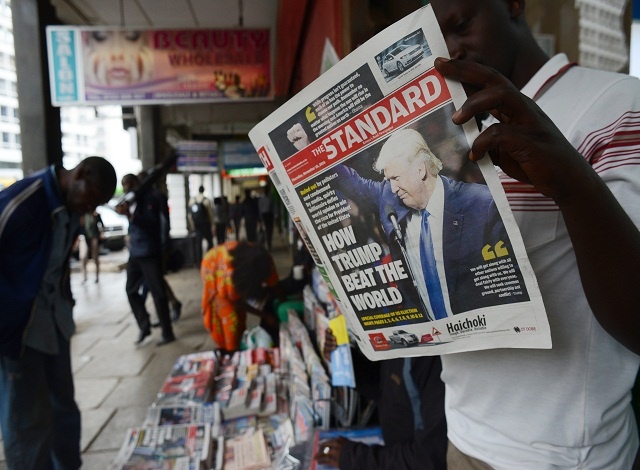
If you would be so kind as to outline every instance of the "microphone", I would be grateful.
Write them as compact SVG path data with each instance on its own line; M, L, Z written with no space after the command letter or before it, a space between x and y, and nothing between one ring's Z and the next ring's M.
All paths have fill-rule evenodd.
M388 219L393 225L393 231L396 238L399 243L403 243L403 237L398 223L398 219L397 214L394 208L391 204L386 204L384 211Z

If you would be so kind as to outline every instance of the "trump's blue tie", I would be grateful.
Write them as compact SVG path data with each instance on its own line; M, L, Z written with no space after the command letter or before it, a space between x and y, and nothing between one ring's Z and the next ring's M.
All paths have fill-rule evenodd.
M420 240L420 252L422 268L425 281L434 318L437 320L447 317L443 296L436 265L432 240L428 219L430 214L426 209L422 211L422 228Z

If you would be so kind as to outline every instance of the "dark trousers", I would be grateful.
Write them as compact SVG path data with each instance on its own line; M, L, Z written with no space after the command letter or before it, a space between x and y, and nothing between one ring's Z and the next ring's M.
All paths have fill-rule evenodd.
M261 213L261 217L264 225L265 235L265 241L268 249L272 249L272 240L274 225L274 216L273 212Z
M213 246L213 238L211 230L211 227L207 226L208 227L197 227L195 231L196 238L195 243L196 241L195 253L196 259L198 263L202 260L204 253L210 250ZM205 252L203 253L202 248L202 241L205 240L207 247Z
M140 293L140 286L144 279L152 296L162 331L162 335L164 339L172 339L174 336L169 311L167 293L166 294L162 265L162 261L159 255L150 257L130 257L127 266L127 270L126 293L132 310L137 323L141 331L146 331L150 330L150 318L145 306L145 301L143 297Z
M226 239L227 224L217 224L215 225L216 237L217 245L221 245L221 244L225 243Z
M48 469L63 470L73 470L81 468L81 451L80 447L81 427L81 415L74 398L74 388L70 354L70 342L58 334L59 353L55 355L46 354L27 347L22 357L16 360L0 356L0 420L8 469L33 470Z
M240 231L242 218L235 218L233 219L234 223L234 228L236 237L236 241L240 241Z

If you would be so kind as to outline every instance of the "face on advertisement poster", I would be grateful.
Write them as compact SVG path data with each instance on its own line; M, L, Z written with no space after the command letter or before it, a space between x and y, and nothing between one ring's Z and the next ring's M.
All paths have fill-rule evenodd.
M85 75L88 84L106 87L129 87L152 79L153 65L153 54L146 42L146 36L142 31L126 30L111 31L105 30L83 31L83 41L85 49L84 59L85 63Z

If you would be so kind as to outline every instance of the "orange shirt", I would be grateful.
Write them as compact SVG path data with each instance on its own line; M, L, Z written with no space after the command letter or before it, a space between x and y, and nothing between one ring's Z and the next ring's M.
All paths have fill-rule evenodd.
M232 282L232 257L230 253L237 245L237 241L229 241L212 249L204 256L201 266L201 275L203 282L202 311L204 324L218 348L228 351L239 350L242 335L246 327L246 313L242 311L236 311L234 303L241 299ZM265 284L272 287L278 283L278 276L272 259L272 270Z

